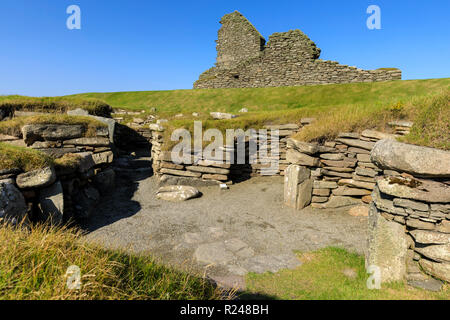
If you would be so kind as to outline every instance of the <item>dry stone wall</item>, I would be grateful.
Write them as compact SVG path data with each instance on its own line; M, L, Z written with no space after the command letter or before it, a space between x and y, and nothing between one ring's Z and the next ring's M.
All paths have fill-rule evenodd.
M399 281L407 280L410 284L420 287L430 286L431 276L450 283L450 152L437 149L415 146L397 142L395 137L408 132L413 123L402 121L389 123L397 134L388 134L371 130L364 130L361 134L351 133L341 133L337 139L321 144L306 143L288 139L287 159L291 164L286 170L284 196L286 206L299 209L309 206L324 209L343 207L365 203L369 204L369 219L368 252L366 258L366 265L380 268L382 282Z
M219 159L237 159L241 148L245 153L245 164L232 163L218 163L217 158L206 158L204 157L197 159L192 152L192 157L190 162L185 164L175 163L172 161L171 152L163 150L164 138L164 120L149 126L152 138L149 141L152 147L153 170L155 174L159 175L162 181L174 184L202 182L210 182L211 184L224 183L230 184L245 179L255 176L266 175L284 175L288 165L287 154L287 142L289 137L299 131L304 125L308 125L313 119L302 119L301 124L268 125L264 127L267 131L267 136L257 134L255 137L257 154L251 154L249 138L241 142L236 139L232 146L225 146L221 149L223 153ZM278 151L274 150L275 141L278 141ZM272 130L277 130L278 136L272 136ZM276 168L272 167L272 162L278 162ZM249 159L257 157L256 161Z
M308 201L298 201L296 208L301 209L311 204L315 208L323 209L340 207L355 204L360 204L361 200L366 203L371 202L371 194L375 186L376 178L383 174L393 174L390 170L381 170L371 161L370 153L376 142L382 139L393 139L397 136L408 133L412 123L395 121L390 124L398 134L389 134L372 130L366 130L361 133L341 133L334 141L327 141L322 144L301 142L293 139L287 139L287 160L290 165L306 167L310 172L310 178L312 182L310 190L291 190L298 197L305 197L304 192L312 194ZM290 184L289 179L296 179L296 171L292 171L293 177L286 175L285 188L296 188ZM286 199L286 203L294 203L290 200Z
M57 224L88 218L93 212L100 197L114 187L115 173L111 167L114 157L114 146L111 142L109 127L98 127L95 136L89 137L84 136L84 128L79 125L32 124L22 127L22 135L18 137L0 135L0 142L36 149L56 159L64 157L70 157L70 165L50 167L26 172L22 172L19 168L5 169L0 169L0 216L14 223L20 222L24 217L28 222L48 221Z
M394 141L382 140L376 144L371 154L372 161L382 169L387 169L394 174L380 176L377 180L372 196L373 200L369 213L369 226L368 253L366 259L368 265L376 265L380 267L383 282L394 280L406 280L414 285L420 285L430 280L427 274L450 283L450 152L441 150L408 145Z
M194 84L194 89L212 88L274 87L339 83L370 82L396 80L401 80L401 70L394 68L371 70L364 70L350 66L342 65L334 61L327 61L319 59L321 51L301 30L293 30L288 32L276 33L270 36L267 45L264 45L265 41L249 21L238 12L234 12L223 17L221 21L222 26L218 33L216 66L204 72Z

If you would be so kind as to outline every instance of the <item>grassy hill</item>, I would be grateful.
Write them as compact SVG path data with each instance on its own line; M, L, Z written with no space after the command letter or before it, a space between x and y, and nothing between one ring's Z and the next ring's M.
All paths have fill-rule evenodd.
M245 130L250 128L257 129L266 124L297 122L304 117L315 117L318 121L301 132L296 138L306 141L314 141L334 138L339 132L348 131L358 132L370 128L382 131L389 131L386 125L389 121L405 119L414 121L418 120L410 135L403 140L415 144L450 149L450 109L449 105L450 89L450 78L437 79L329 85L267 88L219 89L187 90L140 92L90 93L71 96L71 98L102 99L114 108L145 111L141 116L145 116L152 108L156 108L158 116L171 120L168 125L169 132L176 128L185 128L193 131L193 119L203 121L204 129L214 127L222 130L240 128ZM209 113L215 111L236 113L245 106L249 111L235 119L223 121L212 120ZM200 113L199 117L193 118L192 112ZM173 116L179 113L183 113L182 118ZM165 148L171 148L169 143Z
M99 93L88 93L76 95L69 97L94 98L103 100L114 108L121 108L133 110L147 110L154 107L159 112L163 113L222 112L237 112L242 108L248 108L250 112L275 111L289 110L301 108L324 108L360 104L358 105L393 103L400 101L406 102L411 96L423 96L436 93L443 89L450 89L450 78L438 79L402 81L327 85L266 88L213 89L133 92Z

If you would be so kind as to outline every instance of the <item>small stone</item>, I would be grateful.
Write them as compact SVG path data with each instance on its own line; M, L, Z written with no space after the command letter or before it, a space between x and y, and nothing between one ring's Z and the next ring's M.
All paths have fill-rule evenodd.
M313 186L314 189L334 189L338 188L338 184L336 182L330 181L314 181Z
M394 206L406 208L410 208L410 209L419 211L428 212L429 208L428 204L420 202L409 200L407 199L395 198L393 201Z
M377 174L378 173L374 170L369 168L365 168L357 167L355 171L356 174L360 176L372 177L372 178L376 176Z
M344 159L344 155L341 153L324 153L320 155L321 160L322 159L329 160L333 160L337 161L342 160Z
M168 186L164 187L160 187L157 193L157 198L168 201L178 202L187 200L199 197L201 195L199 191L195 188L190 186Z
M238 117L235 115L227 113L215 112L211 112L210 114L213 119L218 120L227 120L232 119Z
M332 191L333 195L338 196L361 196L370 195L371 193L371 191L369 190L356 188L344 187L340 187L336 189L335 189Z
M433 292L439 292L442 290L443 284L442 282L433 278L429 278L425 280L408 280L407 284L413 287Z
M31 171L18 175L16 179L17 186L21 189L40 188L44 188L53 184L56 180L56 173L53 167L47 167Z
M248 111L248 109L247 108L243 108L239 110L239 113L247 113Z
M324 203L314 203L313 202L312 207L320 209L338 208L343 207L349 206L357 204L361 204L361 201L357 199L351 197L337 196L331 196L328 202Z

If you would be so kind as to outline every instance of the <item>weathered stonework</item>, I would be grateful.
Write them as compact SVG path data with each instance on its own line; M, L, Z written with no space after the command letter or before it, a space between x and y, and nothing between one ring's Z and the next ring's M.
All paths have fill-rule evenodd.
M217 59L216 66L204 72L194 84L194 89L209 88L272 87L340 83L387 81L401 79L401 71L395 68L372 70L363 70L353 67L340 64L334 61L327 61L319 59L321 51L301 30L295 30L271 35L266 46L265 40L251 23L239 12L236 11L223 17L221 21L222 26L218 33L217 48Z

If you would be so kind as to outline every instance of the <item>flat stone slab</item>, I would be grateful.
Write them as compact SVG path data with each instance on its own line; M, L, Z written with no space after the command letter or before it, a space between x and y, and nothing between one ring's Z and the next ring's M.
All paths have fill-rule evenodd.
M173 201L177 202L184 201L198 197L202 194L196 188L189 186L166 186L159 189L157 194L157 198L168 201Z
M450 152L434 148L424 147L402 143L389 139L385 139L377 142L371 153L371 160L381 168L410 173L414 176L421 177L450 177Z
M56 173L53 167L47 167L45 168L31 171L18 175L16 179L17 184L20 189L39 188L44 188L53 184L56 180Z

